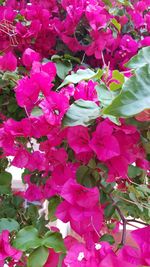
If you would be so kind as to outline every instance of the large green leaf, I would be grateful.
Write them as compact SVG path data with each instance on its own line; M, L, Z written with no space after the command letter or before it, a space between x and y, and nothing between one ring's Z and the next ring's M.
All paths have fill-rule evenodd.
M62 236L59 232L47 232L44 237L43 241L42 242L43 245L48 248L52 248L57 252L65 252L65 249L63 241Z
M106 107L111 104L113 100L117 95L118 93L111 91L104 85L106 84L100 84L96 86L97 96L98 94L98 99L103 107Z
M74 84L78 83L83 80L87 80L98 77L99 78L100 78L103 72L100 68L96 73L90 69L86 68L88 69L79 69L77 72L67 76L64 80L62 84L58 87L58 89L63 87L64 86L69 85L67 84L72 83Z
M26 226L26 227L20 230L17 235L13 242L13 246L20 250L25 251L32 248L36 248L40 246L42 243L42 238L41 240L38 236L38 230L32 226Z
M113 100L118 94L118 90L116 93L116 91L114 92L108 89L105 85L106 84L100 84L96 86L97 96L98 94L98 99L100 102L101 107L104 107L105 108L111 104ZM103 115L104 118L108 117L112 122L118 125L120 125L120 123L119 119L114 116L108 115L105 116Z
M12 175L8 172L3 172L1 173L0 174L0 194L3 194L10 193L11 189L11 187Z
M138 53L138 54L131 58L125 65L127 67L131 69L136 69L142 67L147 64L150 64L150 47L145 47L141 49Z
M13 231L18 231L20 227L19 223L15 220L10 218L11 219L5 218L1 218L0 221L0 233L4 230L9 230L10 232Z
M56 64L57 72L58 77L62 79L62 80L65 79L66 76L69 72L70 71L72 70L72 64L68 61L64 62L62 61L58 61L54 64Z
M100 116L100 109L97 105L97 104L91 101L87 101L80 99L76 101L71 105L64 118L63 123L64 126L70 126L81 125L85 126L90 125L90 124L92 121Z
M47 260L49 253L47 248L42 246L36 249L30 254L28 258L27 267L43 267Z
M104 109L103 113L105 114L114 116L119 117L129 117L137 114L146 109L150 109L150 66L147 64L141 68L136 71L135 75L130 78L124 83L123 88L121 92L113 101L109 106Z

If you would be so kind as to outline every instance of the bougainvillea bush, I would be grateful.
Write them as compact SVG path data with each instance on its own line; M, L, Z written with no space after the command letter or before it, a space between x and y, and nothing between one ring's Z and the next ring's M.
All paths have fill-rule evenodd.
M149 184L150 136L149 122L150 116L150 0L135 1L123 0L28 0L0 0L0 6L0 192L0 266L19 267L23 266L32 267L112 267L121 266L125 267L150 266L150 188ZM24 186L24 191L17 191L12 188L12 177L9 171L11 165L23 170L22 179ZM50 225L58 219L65 223L70 222L71 234L63 238L59 229ZM135 225L137 229L131 232L132 243L127 241L127 236L128 225ZM46 200L47 208L42 208Z

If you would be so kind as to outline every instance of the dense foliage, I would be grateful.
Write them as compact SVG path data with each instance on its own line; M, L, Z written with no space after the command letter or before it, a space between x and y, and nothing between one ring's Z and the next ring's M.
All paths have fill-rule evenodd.
M28 0L0 0L0 157L0 267L6 263L10 267L55 267L59 266L68 267L117 267L150 266L150 189L149 185L150 133L149 125L150 115L150 0L113 0ZM25 191L15 191L12 187L12 177L9 170L10 165L23 169L22 181L25 185ZM59 219L65 223L69 222L74 234L63 238L59 230L55 227L51 227L48 223ZM133 244L129 244L126 237L127 225L136 222L143 227L131 232ZM115 236L122 225L121 236L119 241ZM45 199L48 203L47 210L42 209Z

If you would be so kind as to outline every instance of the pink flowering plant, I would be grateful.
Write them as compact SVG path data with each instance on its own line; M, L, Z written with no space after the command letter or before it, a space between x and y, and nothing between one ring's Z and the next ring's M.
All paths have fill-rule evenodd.
M118 266L129 267L150 266L150 187L149 183L150 167L150 54L150 0L79 0L29 0L0 0L0 163L0 267L6 266L13 267L114 267ZM22 179L23 189L14 189L12 176L9 169L12 165L22 170ZM65 223L69 223L70 231L66 236L61 234L61 230L54 226L58 219ZM128 225L138 228L128 234Z

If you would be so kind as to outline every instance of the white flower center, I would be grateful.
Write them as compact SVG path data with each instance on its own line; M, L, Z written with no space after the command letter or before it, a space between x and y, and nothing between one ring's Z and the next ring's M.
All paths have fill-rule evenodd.
M100 245L102 244L95 243L95 248L96 250L100 250L102 246Z
M79 260L77 261L82 261L82 260L84 257L84 252L80 252L77 259Z

